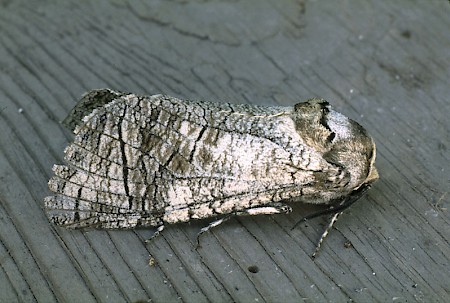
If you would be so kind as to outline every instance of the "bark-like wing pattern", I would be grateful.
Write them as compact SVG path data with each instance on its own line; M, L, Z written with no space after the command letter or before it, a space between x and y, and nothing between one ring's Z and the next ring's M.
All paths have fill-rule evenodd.
M108 228L131 228L137 226L158 226L167 223L181 222L249 209L290 198L314 196L317 177L332 184L340 184L346 177L345 170L324 160L321 153L306 144L296 130L291 115L292 107L265 107L186 101L160 95L141 97L134 95L116 94L112 100L94 109L78 123L74 130L75 139L65 150L66 165L54 165L55 176L50 179L49 186L56 195L45 198L45 204L51 220L57 224L74 228L90 226Z

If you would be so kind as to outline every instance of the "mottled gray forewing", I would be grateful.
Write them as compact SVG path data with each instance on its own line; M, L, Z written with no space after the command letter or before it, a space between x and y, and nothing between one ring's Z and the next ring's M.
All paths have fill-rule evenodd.
M108 91L97 91L87 95L72 117L76 126L74 142L64 151L68 166L55 166L55 176L49 182L50 189L58 195L46 198L46 205L52 218L56 223L72 227L97 226L112 228L123 228L141 225L161 225L163 219L173 222L190 220L189 214L196 218L208 217L220 213L227 213L238 206L245 209L254 201L271 201L275 192L281 197L280 185L289 191L289 184L280 177L276 189L267 169L273 161L269 156L277 147L288 161L289 154L276 144L261 137L269 123L261 124L253 119L251 124L243 115L236 115L236 110L249 109L245 106L218 105L211 103L191 103L168 97L139 98L133 95L124 96ZM239 160L247 153L258 157L257 161L250 160L242 163L254 163L254 175L245 175L243 168L239 168ZM81 113L88 108L95 108L81 123ZM247 150L250 143L258 147L258 154ZM93 102L97 94L101 96L100 103ZM255 108L255 112L266 114L260 108ZM277 174L278 166L274 166L272 174ZM235 145L234 153L230 148L230 144ZM112 97L116 100L108 102Z
M109 89L98 89L86 93L80 101L76 105L62 122L62 124L70 130L73 131L77 125L81 124L84 117L88 115L96 108L101 107L110 102L116 98L126 95L125 93L116 92Z

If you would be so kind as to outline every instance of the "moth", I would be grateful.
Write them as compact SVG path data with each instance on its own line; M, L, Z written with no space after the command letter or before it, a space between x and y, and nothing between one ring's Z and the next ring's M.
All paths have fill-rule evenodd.
M148 226L157 227L157 233L163 230L164 225L214 217L220 218L201 231L203 232L221 223L232 215L269 215L291 212L288 202L322 204L327 208L319 214L334 213L333 219L319 242L319 247L338 215L365 192L379 176L375 167L376 148L373 140L361 125L337 112L324 99L312 99L290 107L235 104L183 100L163 95L139 96L106 89L87 92L63 122L74 134L74 140L64 149L66 165L53 165L54 176L47 183L54 195L45 198L45 208L50 219L54 224L69 228L90 228L123 229Z

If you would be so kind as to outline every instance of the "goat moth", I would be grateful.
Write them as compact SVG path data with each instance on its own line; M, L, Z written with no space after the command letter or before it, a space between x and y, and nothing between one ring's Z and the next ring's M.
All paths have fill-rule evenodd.
M247 105L183 100L163 95L140 96L103 89L89 92L79 102L63 123L75 133L74 139L65 150L65 165L53 165L54 176L49 180L49 188L55 194L45 198L45 207L51 222L71 229L88 227L116 229L152 226L162 230L163 225L213 217L223 218L232 215L250 215L288 213L292 209L285 202L296 202L326 205L330 212L339 212L358 196L379 176L375 167L375 144L364 128L356 122L333 110L326 100L312 99L292 107ZM222 220L213 222L210 226L218 225Z

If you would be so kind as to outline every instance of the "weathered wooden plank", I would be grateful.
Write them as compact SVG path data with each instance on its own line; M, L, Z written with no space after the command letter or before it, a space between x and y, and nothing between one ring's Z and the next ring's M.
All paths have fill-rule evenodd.
M450 85L449 50L450 7L446 1L218 1L63 1L33 1L0 1L0 302L96 302L151 301L224 302L274 301L297 302L301 300L343 302L350 301L445 302L450 299L450 225L449 205ZM196 234L204 222L169 227L162 236L147 244L143 242L154 230L122 231L69 231L56 228L48 223L42 208L53 163L61 163L64 148L72 136L59 124L84 91L102 87L145 94L164 93L185 98L288 105L315 96L326 98L340 111L362 123L376 139L378 150L377 167L382 178L363 199L346 211L326 241L319 257L313 262L309 257L323 228L324 220L316 219L293 230L292 226L306 211L300 206L290 215L234 219L202 236L200 248L196 249Z

